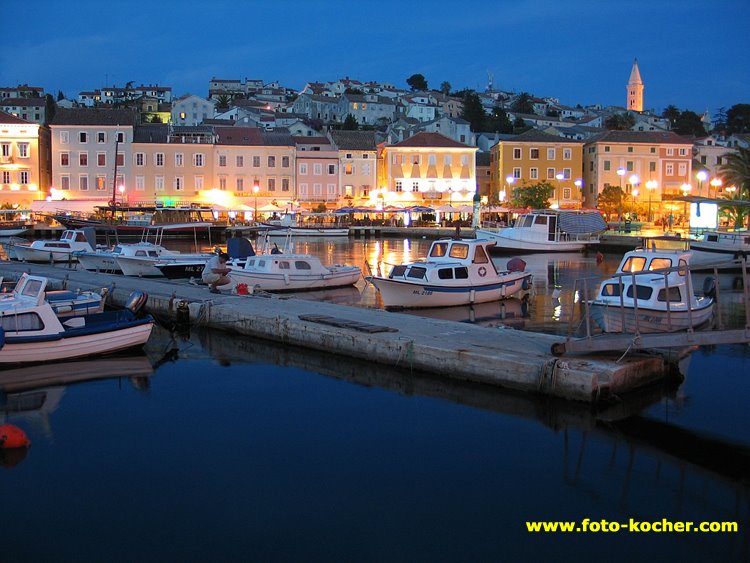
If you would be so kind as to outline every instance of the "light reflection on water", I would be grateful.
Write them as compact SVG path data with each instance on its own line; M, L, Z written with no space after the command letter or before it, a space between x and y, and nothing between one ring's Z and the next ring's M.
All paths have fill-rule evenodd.
M34 444L22 459L0 458L13 467L3 472L6 518L4 560L384 560L391 561L592 560L633 561L647 551L651 558L669 560L747 560L750 555L750 441L747 437L750 353L747 346L717 346L694 352L684 384L651 387L617 404L593 410L587 406L517 394L413 372L407 363L394 368L212 331L195 330L181 335L159 329L146 348L148 355L0 371L4 419L26 428ZM532 297L472 307L422 311L416 313L525 329L565 332L568 314L580 299L573 294L573 280L591 275L606 275L616 267L620 256L609 256L598 266L593 255L524 256L535 277ZM625 523L629 520L737 520L739 534L693 535L663 534L533 535L525 531L524 520L601 518ZM358 265L394 263L423 256L430 241L368 240L349 242L303 241L296 250ZM361 306L377 306L374 290L360 285L331 292L326 299Z

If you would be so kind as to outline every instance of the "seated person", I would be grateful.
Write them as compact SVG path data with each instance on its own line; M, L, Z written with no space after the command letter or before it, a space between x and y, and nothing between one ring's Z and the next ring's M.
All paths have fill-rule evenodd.
M203 282L209 285L209 290L213 293L219 293L218 286L222 286L227 284L231 281L227 275L232 270L225 265L229 258L228 254L224 252L220 253L209 259L206 264L202 273L202 278Z

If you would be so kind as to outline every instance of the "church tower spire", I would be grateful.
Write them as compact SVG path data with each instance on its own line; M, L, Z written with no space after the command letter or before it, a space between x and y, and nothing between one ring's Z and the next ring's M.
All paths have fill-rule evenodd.
M637 61L635 58L627 86L627 109L642 112L643 110L643 97L644 85L640 73Z

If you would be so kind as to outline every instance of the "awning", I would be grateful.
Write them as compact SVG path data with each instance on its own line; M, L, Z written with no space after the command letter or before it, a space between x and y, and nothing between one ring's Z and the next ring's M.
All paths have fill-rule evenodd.
M94 213L97 206L107 205L108 200L54 200L50 201L44 200L31 202L31 208L34 213L46 213L50 214L61 213Z
M601 214L597 212L595 213L569 213L561 212L559 218L560 229L565 232L571 234L585 234L601 232L608 228Z

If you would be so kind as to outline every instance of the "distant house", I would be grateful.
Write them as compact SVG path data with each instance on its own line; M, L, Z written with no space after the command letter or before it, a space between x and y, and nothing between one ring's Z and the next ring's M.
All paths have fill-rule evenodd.
M368 204L377 180L377 149L374 131L354 131L332 130L327 134L334 148L338 151L339 165L339 183L341 187L343 197L355 204Z
M20 118L24 120L40 124L46 123L46 99L37 97L28 98L24 97L22 98L4 98L0 99L0 110Z
M193 126L201 124L204 119L213 118L216 112L214 103L198 96L188 94L175 100L172 106L171 115L171 121L174 125L181 126Z

